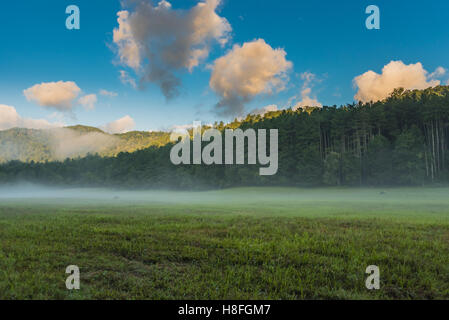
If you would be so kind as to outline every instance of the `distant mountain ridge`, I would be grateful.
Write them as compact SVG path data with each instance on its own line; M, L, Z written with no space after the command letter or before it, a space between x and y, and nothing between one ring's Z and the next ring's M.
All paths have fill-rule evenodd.
M84 133L98 132L99 133L107 133L102 130L96 127L81 125L73 125L75 126L70 126L64 127L64 128L73 130Z
M165 132L142 132L136 131L120 134L109 134L96 127L77 125L63 128L51 129L34 129L16 128L0 131L0 162L4 162L14 160L18 160L24 162L42 162L81 157L91 154L98 154L102 156L115 156L121 152L132 152L154 146L161 146L169 143L169 133Z

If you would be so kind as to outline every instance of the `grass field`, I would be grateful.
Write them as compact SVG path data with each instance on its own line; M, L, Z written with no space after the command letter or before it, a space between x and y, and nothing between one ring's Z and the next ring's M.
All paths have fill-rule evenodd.
M34 191L22 194L3 190L0 195L0 299L383 299L449 299L449 188L371 189L304 189L282 188L243 188L228 190L196 193L182 192L126 192L99 190ZM68 265L78 265L81 271L81 290L71 292L65 288L65 270ZM381 290L370 291L365 288L365 268L370 265L379 265L381 274Z

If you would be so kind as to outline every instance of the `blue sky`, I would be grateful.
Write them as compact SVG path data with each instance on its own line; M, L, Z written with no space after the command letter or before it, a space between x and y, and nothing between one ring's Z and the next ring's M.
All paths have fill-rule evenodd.
M182 82L179 96L167 101L158 86L150 82L143 91L121 82L119 75L120 70L125 70L137 79L138 75L128 66L121 64L113 38L113 29L118 28L117 13L123 9L119 1L55 0L2 2L0 37L0 105L13 106L22 118L45 119L51 122L60 121L68 125L79 123L98 127L127 115L134 119L137 130L157 130L190 123L196 120L208 122L231 119L214 113L214 107L221 97L210 88L211 64L218 58L227 54L234 44L240 45L261 38L274 49L281 48L286 51L286 59L292 63L284 90L271 94L263 93L255 95L245 102L245 110L249 111L269 105L276 105L280 108L286 107L291 97L298 95L306 85L311 89L310 96L324 105L339 105L352 102L357 91L352 79L370 70L381 73L383 67L392 61L402 60L407 65L420 62L425 70L432 72L438 67L449 68L449 56L449 2L445 0L413 1L392 0L310 1L224 0L216 11L220 17L226 18L232 28L229 42L223 47L213 43L207 58L190 73L186 70L175 71ZM22 91L37 84L58 81L74 81L82 91L79 95L96 94L98 100L93 111L75 105L71 113L63 112L27 100ZM381 13L381 30L367 30L365 26L365 8L371 4L378 5ZM73 3L81 10L81 30L67 30L65 8ZM199 1L187 0L170 0L173 10L193 8ZM314 81L305 84L300 75L306 72L314 74ZM101 88L118 94L114 98L98 94ZM448 74L441 74L439 80L443 83L447 82Z

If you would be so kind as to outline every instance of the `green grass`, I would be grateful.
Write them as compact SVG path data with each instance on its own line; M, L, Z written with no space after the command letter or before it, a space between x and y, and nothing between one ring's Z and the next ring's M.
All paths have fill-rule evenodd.
M26 199L0 198L0 299L383 299L449 299L449 188L360 189L243 188L201 193L177 192L103 192L95 189L87 192L66 191L67 198L49 199L39 197ZM65 287L65 267L75 264L81 268L81 291L68 291ZM381 273L381 290L371 292L365 288L366 266L379 265Z

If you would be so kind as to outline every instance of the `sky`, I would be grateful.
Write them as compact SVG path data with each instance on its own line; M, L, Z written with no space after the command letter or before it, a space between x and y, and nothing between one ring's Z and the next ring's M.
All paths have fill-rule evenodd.
M166 130L200 121L204 123L228 121L251 112L262 114L266 111L311 106L341 105L358 101L383 100L396 86L417 89L448 83L449 53L449 0L371 0L323 1L219 0L124 1L114 0L3 1L0 17L0 130L16 126L36 128L80 124L99 127L113 133L135 130ZM80 9L80 29L66 29L66 8L74 4ZM365 11L369 5L376 5L380 11L380 29L367 29L365 22L369 15Z

